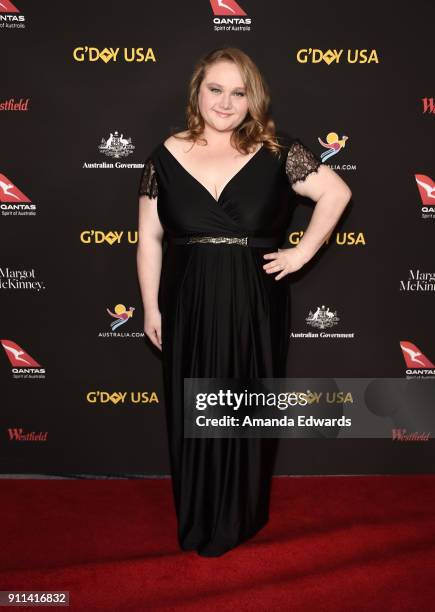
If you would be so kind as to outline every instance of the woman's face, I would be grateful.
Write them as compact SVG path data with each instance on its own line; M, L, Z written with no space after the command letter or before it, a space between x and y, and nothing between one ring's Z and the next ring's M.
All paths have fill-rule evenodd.
M198 99L200 112L206 124L219 131L232 131L243 121L248 111L248 102L246 92L240 72L235 62L219 61L209 67L200 86Z

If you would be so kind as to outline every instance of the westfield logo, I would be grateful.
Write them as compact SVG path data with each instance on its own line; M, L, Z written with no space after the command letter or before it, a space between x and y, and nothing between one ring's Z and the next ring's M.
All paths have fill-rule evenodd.
M422 100L423 110L423 114L435 114L435 109L434 98L423 97Z

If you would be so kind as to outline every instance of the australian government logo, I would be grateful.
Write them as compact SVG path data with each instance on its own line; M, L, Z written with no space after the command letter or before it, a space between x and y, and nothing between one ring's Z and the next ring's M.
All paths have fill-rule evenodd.
M317 307L314 312L310 310L308 317L305 319L308 324L316 328L321 329L325 329L333 326L337 324L340 318L337 315L337 311L334 312L330 310L330 308L323 305Z
M125 138L123 134L119 134L118 131L114 131L107 139L102 138L99 147L99 151L107 156L115 158L125 157L129 155L134 151L135 147L132 143L132 138Z
M332 310L329 306L321 305L323 306L318 305L317 307L310 310L305 320L307 325L318 331L298 332L291 332L290 337L293 338L313 338L311 339L323 338L346 339L355 337L355 332L331 332L330 329L338 325L340 319L336 310Z
M115 160L128 157L134 152L135 148L131 137L124 135L124 133L115 130L104 137L102 137L98 148L100 154ZM104 169L109 168L143 168L144 166L143 162L131 162L129 163L117 161L113 162L83 162L83 168L100 168Z

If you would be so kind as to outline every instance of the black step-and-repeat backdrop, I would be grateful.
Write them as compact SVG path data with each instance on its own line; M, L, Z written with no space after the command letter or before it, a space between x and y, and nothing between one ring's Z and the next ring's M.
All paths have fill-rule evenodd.
M289 377L425 379L434 377L435 200L433 42L434 7L430 1L407 3L281 2L196 0L190 3L94 0L85 4L0 0L0 34L2 73L0 96L1 147L0 152L1 251L0 268L0 376L1 380L0 453L1 473L169 474L160 354L144 336L142 306L136 270L138 184L145 156L174 130L183 130L189 77L197 59L215 47L232 45L248 53L263 72L272 94L272 112L278 128L299 137L349 184L354 196L329 241L303 270L291 277L292 330L287 372ZM393 436L352 438L326 435L281 440L276 474L413 473L434 471L434 449L430 431L399 428ZM314 203L299 197L288 235L290 245L296 245L310 219ZM395 397L377 417L394 419ZM405 407L409 416L421 408L411 403ZM337 402L351 401L337 393Z

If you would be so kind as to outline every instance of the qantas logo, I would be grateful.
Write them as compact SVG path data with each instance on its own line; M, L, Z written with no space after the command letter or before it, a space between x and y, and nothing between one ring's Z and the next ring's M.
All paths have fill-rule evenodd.
M246 14L237 3L233 0L211 0L211 5L214 15L221 16L246 16Z
M0 174L0 202L23 202L30 203L29 199L23 192L19 190L17 186L10 181L4 174Z
M420 350L416 345L408 341L401 341L400 344L407 369L406 370L406 374L418 374L435 375L435 366Z
M3 347L11 365L14 378L43 378L45 374L45 369L19 345L11 340L7 339L2 339L0 342Z
M251 31L251 26L252 20L240 6L238 3L233 0L210 0L211 7L213 12L213 28L215 32L224 32L228 35L228 32L238 32Z
M1 343L7 355L12 366L17 367L41 367L39 363L35 360L25 351L17 344L10 340L0 340Z
M415 177L420 195L421 199L423 205L435 205L435 185L433 181L430 177L424 175L416 174Z
M0 208L3 216L22 215L36 215L36 205L31 203L31 201L5 174L0 174Z
M26 18L21 12L13 3L8 0L0 0L0 29L23 29L27 26L25 25Z
M428 176L421 174L415 174L415 178L421 201L422 209L422 218L435 218L435 184L433 180Z
M1 0L0 3L0 12L15 13L21 12L8 0Z

